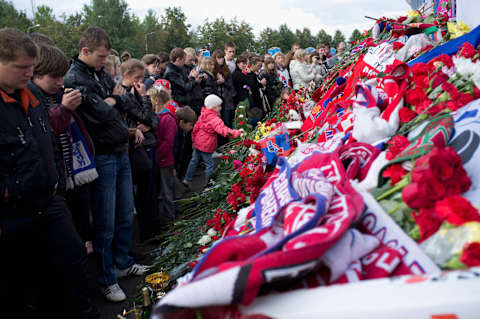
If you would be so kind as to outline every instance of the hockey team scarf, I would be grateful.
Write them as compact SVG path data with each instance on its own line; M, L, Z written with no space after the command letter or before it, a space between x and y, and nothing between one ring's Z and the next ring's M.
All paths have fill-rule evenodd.
M285 194L292 200L274 204L281 209L274 213L268 208L257 213L258 226L254 234L244 236L227 238L217 243L197 265L193 273L193 279L188 283L178 287L165 296L155 308L154 318L162 318L164 313L177 308L195 308L213 305L250 304L257 295L261 286L299 277L314 270L318 265L319 259L347 230L353 221L358 218L363 208L361 198L349 184L339 158L333 154L313 154L292 170L281 157L277 169L277 176L281 181L272 181L263 191L270 194L275 187L275 194L286 188ZM293 200L295 196L303 197L303 200ZM285 182L290 174L290 183Z
M88 183L96 179L98 175L94 162L93 157L89 150L88 145L78 125L72 115L69 131L71 138L71 167L70 176L67 176L67 190L69 183L72 188L75 186L80 186Z

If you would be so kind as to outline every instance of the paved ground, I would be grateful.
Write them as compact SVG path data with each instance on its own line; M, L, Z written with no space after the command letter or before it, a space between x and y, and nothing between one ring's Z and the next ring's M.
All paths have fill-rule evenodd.
M96 268L96 263L94 257L90 255L89 260L89 273L93 298L101 314L101 319L117 319L117 315L122 313L124 309L130 310L132 308L134 300L138 291L138 285L143 281L143 277L129 277L119 279L119 284L127 296L127 300L120 303L113 303L106 300L95 284ZM134 239L133 248L134 252L146 254L144 260L137 260L137 262L148 265L152 263L153 259L148 253L159 246L155 245L142 245L138 240L138 230L136 220L134 220ZM204 179L203 170L197 168L197 172L192 182L192 188L191 192L197 192L201 191ZM177 197L182 197L188 194L177 179L176 191L179 196ZM126 318L135 318L132 314Z

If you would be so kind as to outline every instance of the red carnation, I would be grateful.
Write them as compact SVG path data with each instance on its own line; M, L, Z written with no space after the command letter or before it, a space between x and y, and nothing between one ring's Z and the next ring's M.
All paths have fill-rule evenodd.
M401 165L402 164L395 164L391 165L383 171L383 177L388 178L390 178L390 185L393 186L401 180L408 172L408 171L404 169Z
M473 97L475 100L480 98L480 89L479 89L475 86L474 85L473 92Z
M459 260L463 263L469 267L480 266L480 243L476 242L474 242L467 245L466 246L463 250L462 254Z
M442 63L449 68L453 66L454 66L453 60L452 59L449 55L445 54L440 54L442 55L438 56L429 62L430 63L435 66L437 61Z
M450 95L451 99L455 100L458 96L459 92L457 88L452 84L448 82L444 82L442 85L442 89Z
M403 47L404 47L404 44L401 42L396 41L394 42L393 43L393 49L397 51Z
M443 199L437 202L435 208L435 212L439 218L441 218L454 225L460 226L467 222L473 221L480 222L480 216L477 209L473 207L469 201L463 197L459 195L455 195Z
M420 87L416 87L416 88L412 90L408 90L405 95L405 101L407 104L415 106L426 100L428 100L428 96L426 94L424 89Z
M420 236L419 243L427 239L432 235L436 233L441 226L442 220L435 215L433 209L427 209L421 208L418 213L412 212L412 216L419 227L420 232Z
M464 42L464 43L460 49L457 54L457 56L461 56L466 58L469 59L473 58L475 56L476 52L475 48L468 42Z
M415 118L417 114L409 108L407 107L403 107L399 112L400 121L401 123L405 123L409 122Z
M452 110L457 110L465 105L466 105L473 101L474 99L472 95L468 93L460 92L455 100L456 104L456 108Z
M411 71L412 71L414 77L417 76L421 75L428 76L428 75L432 70L433 72L433 66L428 65L425 63L416 63L411 67Z
M406 148L410 145L410 141L405 136L399 135L395 135L388 143L389 146L386 154L386 158L387 160L391 160L394 158Z
M432 88L436 88L437 86L441 85L447 81L448 81L449 77L448 75L442 72L438 72L434 74L432 80L431 79L432 87Z
M427 99L423 101L420 104L416 105L415 104L415 109L417 113L417 114L421 114L425 112L426 110L430 108L430 106L434 103L431 100Z

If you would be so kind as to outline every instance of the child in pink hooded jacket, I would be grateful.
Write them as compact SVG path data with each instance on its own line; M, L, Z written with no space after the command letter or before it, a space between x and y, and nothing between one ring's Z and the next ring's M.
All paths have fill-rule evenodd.
M193 151L192 158L189 164L183 183L186 187L190 187L195 170L200 161L203 160L206 166L206 172L205 183L208 183L209 177L213 171L214 164L212 159L212 155L217 147L217 134L227 137L230 136L237 137L242 134L242 130L233 130L227 127L219 116L222 106L222 99L212 93L205 98L204 105L206 106L202 108L201 113L195 125L192 133Z

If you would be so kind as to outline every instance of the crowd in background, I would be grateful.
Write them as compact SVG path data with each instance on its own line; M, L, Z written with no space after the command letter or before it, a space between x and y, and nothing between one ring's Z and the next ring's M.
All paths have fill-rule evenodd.
M263 119L285 93L312 85L318 87L329 69L335 65L345 50L343 42L334 53L328 46L321 44L310 52L293 44L291 52L259 55L251 52L236 53L235 43L226 43L223 50L208 51L191 48L175 48L168 53L147 54L140 58L132 57L129 52L117 53L104 30L91 26L81 36L78 55L68 59L52 40L41 34L26 35L17 29L5 28L0 30L0 115L11 124L0 133L0 192L0 208L4 214L0 214L0 245L9 263L4 263L2 299L22 287L10 275L21 271L17 264L26 258L18 252L32 252L31 242L41 233L42 252L46 249L47 265L54 264L54 269L66 275L60 276L65 302L65 318L93 318L96 314L84 286L86 254L94 253L97 259L99 286L107 299L114 302L125 300L126 296L118 284L118 279L130 275L143 275L147 269L132 258L132 221L136 210L142 242L154 237L179 215L175 205L175 180L181 181L186 189L191 188L194 172L201 160L205 163L204 186L210 183L218 135L220 144L243 133L233 128L235 110L239 103L246 103L252 126ZM69 221L70 212L74 222ZM21 299L12 302L21 303Z

